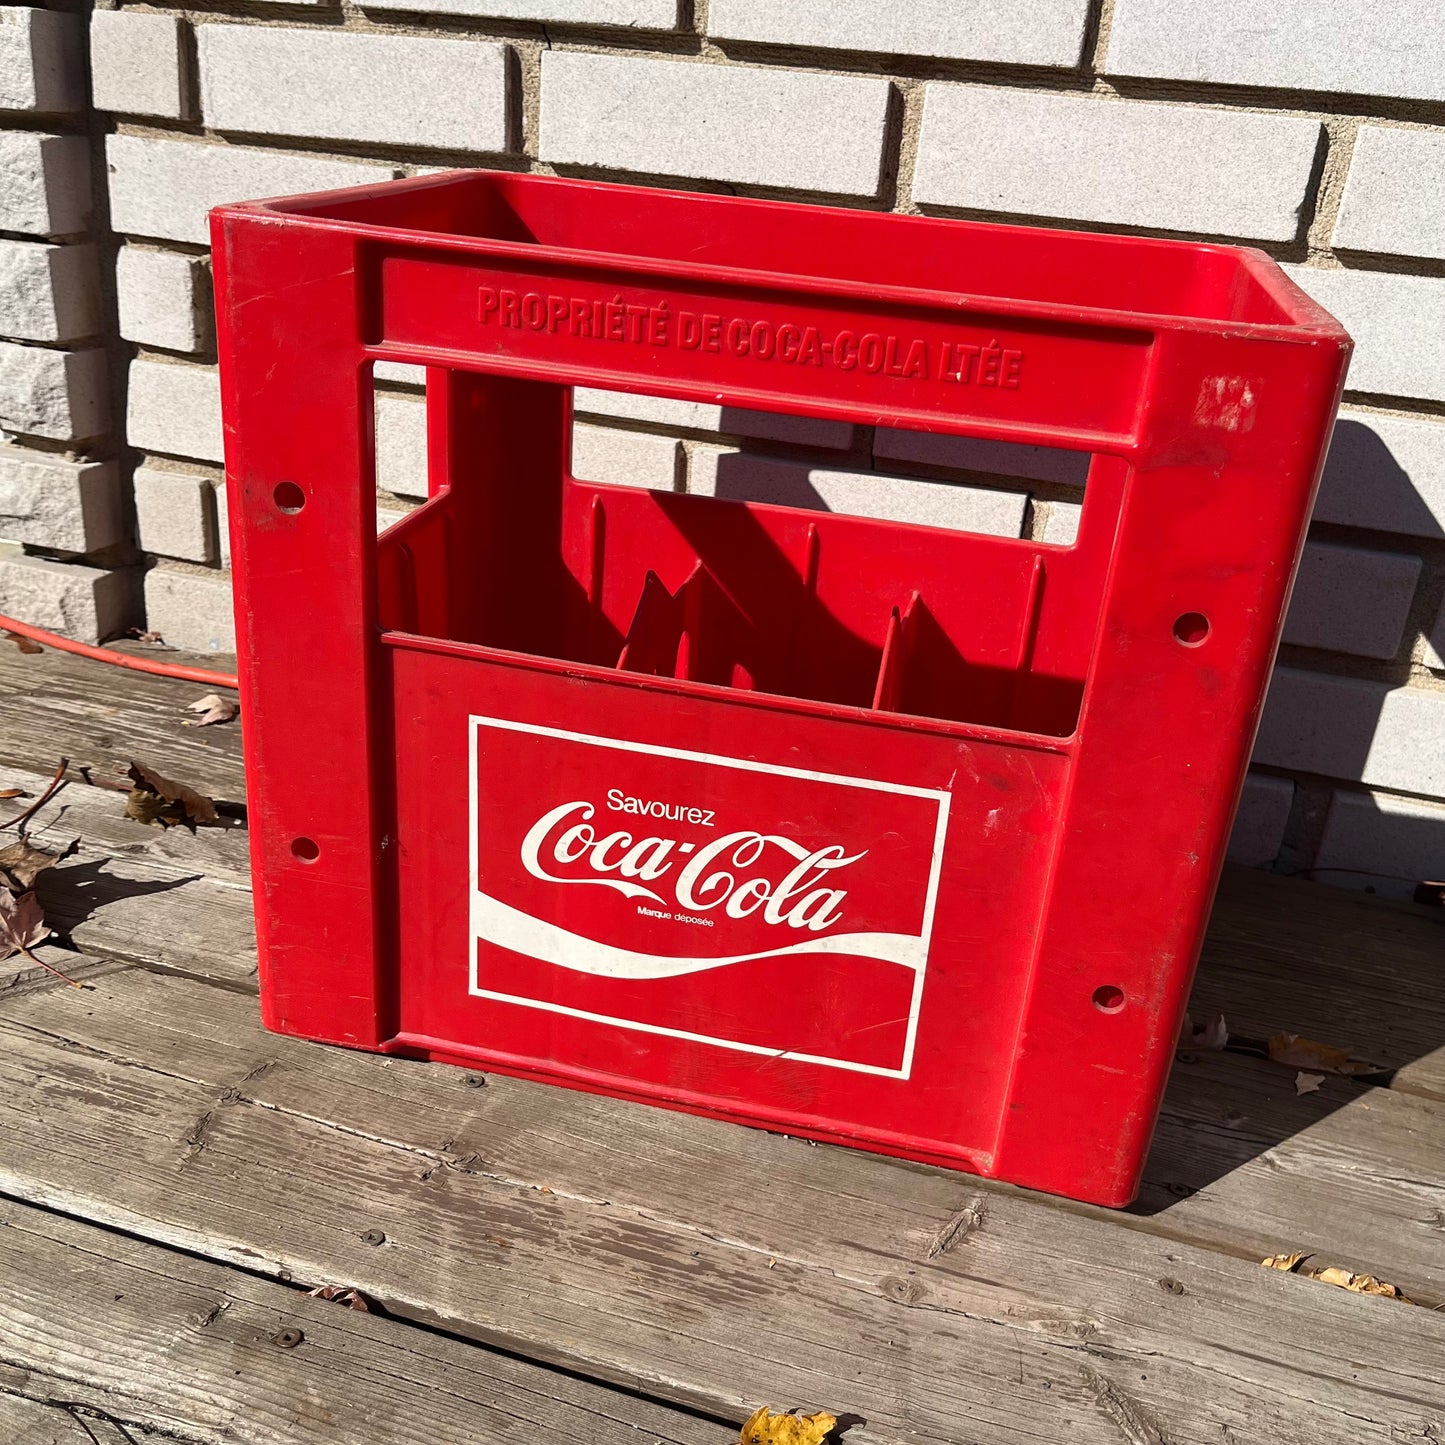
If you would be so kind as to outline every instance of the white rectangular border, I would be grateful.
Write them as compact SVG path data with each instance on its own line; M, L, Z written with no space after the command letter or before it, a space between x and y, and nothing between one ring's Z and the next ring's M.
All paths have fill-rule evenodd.
M468 720L469 836L469 903L478 886L478 729L483 726L627 752L666 757L843 786L935 800L939 806L920 938L924 945L924 963L916 975L901 1067L896 1069L760 1046L619 1018L481 988L477 979L477 934L470 933L469 991L471 995L628 1029L774 1058L797 1061L903 1080L910 1078L951 798L948 792L648 744L470 714Z

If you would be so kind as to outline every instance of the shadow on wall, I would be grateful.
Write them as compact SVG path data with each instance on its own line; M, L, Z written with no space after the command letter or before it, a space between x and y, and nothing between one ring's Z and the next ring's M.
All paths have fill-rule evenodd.
M1445 425L1402 418L1381 418L1377 425L1360 419L1360 414L1342 412L1335 428L1315 510L1315 520L1438 539L1445 536ZM1403 438L1407 429L1424 428L1441 433L1433 443L1437 456L1431 459L1422 455L1432 442L1422 432L1416 446L1391 446L1391 433ZM1429 474L1416 483L1411 469Z
M1407 687L1402 676L1383 682L1280 665L1276 670L1254 754L1255 762L1336 783L1308 876L1337 886L1365 888L1391 898L1411 899L1421 881L1445 878L1445 750L1445 694L1428 688ZM1445 426L1436 420L1346 410L1337 422L1314 513L1315 522L1365 529L1428 546L1445 536ZM1437 660L1445 641L1445 612L1426 621ZM1357 596L1340 599L1338 606L1362 605L1369 593L1363 586ZM1407 631L1402 647L1408 656L1419 634Z

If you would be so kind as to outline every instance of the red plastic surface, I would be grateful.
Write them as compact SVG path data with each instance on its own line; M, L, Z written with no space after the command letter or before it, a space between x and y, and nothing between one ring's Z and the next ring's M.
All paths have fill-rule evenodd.
M490 1067L949 1165L1110 1205L1133 1197L1159 1105L1347 362L1346 334L1259 253L1214 246L1070 234L473 172L218 211L213 215L235 582L266 1025L308 1038ZM1078 542L1070 547L579 481L569 473L574 383L1092 452ZM382 359L427 365L431 498L377 541L370 366Z

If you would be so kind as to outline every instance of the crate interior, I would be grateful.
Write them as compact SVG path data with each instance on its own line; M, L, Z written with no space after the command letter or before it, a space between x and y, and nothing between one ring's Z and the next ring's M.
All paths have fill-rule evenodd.
M570 474L571 395L565 386L434 370L430 432L431 499L382 536L378 548L380 618L385 629L578 663L628 674L1062 737L1075 730L1102 585L1100 546L1052 547L1024 540L871 520L830 512L581 481Z

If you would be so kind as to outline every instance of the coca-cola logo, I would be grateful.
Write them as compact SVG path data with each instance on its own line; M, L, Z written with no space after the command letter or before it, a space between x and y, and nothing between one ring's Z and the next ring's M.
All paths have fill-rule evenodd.
M573 1037L577 1065L624 1075L648 1059L676 1085L695 1076L676 1051L704 1046L897 1078L908 1078L927 965L950 793L922 786L791 765L788 756L761 758L687 750L657 741L583 733L532 719L471 718L470 994L476 1001L547 1015L531 1046L546 1058ZM502 1028L510 1039L528 1035L530 1015L510 1015ZM655 731L671 721L667 709L651 707L637 726ZM615 1057L608 1030L634 1035Z
M519 854L528 874L550 884L610 887L630 899L644 898L700 916L715 913L736 920L757 916L767 924L818 933L841 921L848 892L833 875L866 857L867 849L850 854L839 844L809 848L784 835L748 829L727 832L700 845L680 838L635 834L597 821L597 808L585 798L565 802L543 813L526 833ZM655 809L625 809L665 817L660 805ZM711 812L702 826L711 826Z

